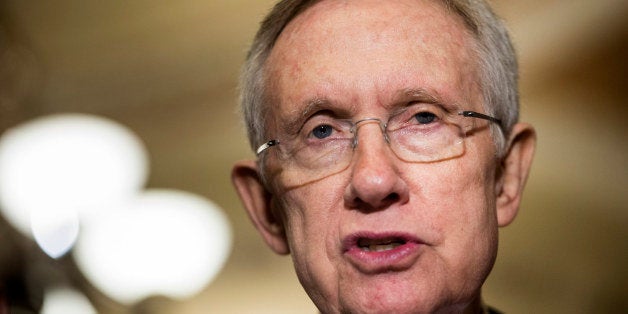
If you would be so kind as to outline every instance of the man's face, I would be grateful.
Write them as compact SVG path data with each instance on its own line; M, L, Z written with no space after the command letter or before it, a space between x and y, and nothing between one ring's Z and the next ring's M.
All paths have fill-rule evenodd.
M400 160L393 154L376 124L360 126L359 144L355 149L351 164L346 170L295 188L286 186L278 174L282 165L270 156L266 161L272 184L272 201L277 208L299 279L314 302L323 312L431 312L444 307L458 311L472 302L478 302L480 288L494 262L497 245L496 190L495 186L496 168L495 149L487 127L469 134L465 140L466 152L457 158L431 163L410 163ZM306 105L313 99L325 99L326 106L308 114L307 119L322 112L333 115L340 112L354 120L373 117L386 121L393 109L423 100L398 96L409 90L422 90L446 103L484 113L476 63L472 48L474 42L461 19L433 1L363 1L322 1L296 17L281 34L267 63L268 79L272 104L268 129L270 135L281 136L282 124L299 122Z

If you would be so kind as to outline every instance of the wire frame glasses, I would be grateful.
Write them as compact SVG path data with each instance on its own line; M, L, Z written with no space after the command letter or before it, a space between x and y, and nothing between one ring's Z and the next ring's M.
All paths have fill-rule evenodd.
M342 171L348 167L353 157L353 153L358 144L358 131L361 126L374 123L379 124L384 139L394 154L402 161L413 163L427 163L440 161L461 156L465 151L464 140L467 132L475 128L477 119L487 120L502 125L499 119L473 111L464 111L435 104L415 104L395 113L385 122L378 118L365 118L354 122L347 119L340 119L328 112L316 114L308 119L296 134L268 141L257 149L257 154L272 153L276 158L276 165L271 172L280 176L283 183L288 186L297 186L318 180Z

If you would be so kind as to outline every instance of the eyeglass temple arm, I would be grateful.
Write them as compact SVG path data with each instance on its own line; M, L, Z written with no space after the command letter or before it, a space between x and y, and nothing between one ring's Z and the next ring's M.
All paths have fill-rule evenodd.
M459 114L466 117L471 117L478 118L494 122L500 125L501 126L502 121L499 119L480 113L473 111L463 111Z
M261 145L256 151L256 155L259 155L264 151L270 147L277 145L280 142L277 140L271 140Z

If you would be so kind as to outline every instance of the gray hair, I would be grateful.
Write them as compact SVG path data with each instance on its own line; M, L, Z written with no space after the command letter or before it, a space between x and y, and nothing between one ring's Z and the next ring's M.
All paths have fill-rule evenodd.
M518 67L515 52L504 24L494 13L488 4L482 0L441 0L448 9L462 17L477 41L476 54L480 71L480 85L482 90L486 112L502 121L501 128L493 125L491 129L499 157L505 153L505 141L518 118L519 105L518 84ZM241 72L240 85L240 101L249 140L251 146L254 152L258 146L267 141L265 128L268 108L266 104L267 92L265 88L266 78L264 70L266 61L277 39L288 23L305 10L322 0L281 0L263 20L254 39Z

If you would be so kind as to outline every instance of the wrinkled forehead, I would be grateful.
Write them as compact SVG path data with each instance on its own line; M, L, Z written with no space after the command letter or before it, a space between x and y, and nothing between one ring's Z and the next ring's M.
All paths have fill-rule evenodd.
M317 2L295 16L285 27L276 42L294 43L294 41L307 41L324 37L332 40L338 34L351 36L359 33L360 30L375 29L379 30L369 39L376 40L395 39L399 35L411 35L416 32L428 33L436 29L441 35L447 34L452 35L468 29L462 17L447 7L444 0L350 0L340 1L324 0ZM311 47L316 47L314 42Z
M343 1L321 1L302 12L287 25L278 38L266 63L266 83L268 96L274 100L270 111L277 115L300 110L298 103L307 103L308 98L329 97L355 104L360 102L359 97L386 97L387 88L395 96L399 90L415 89L432 90L441 96L453 98L448 92L463 88L477 81L475 60L472 47L475 42L463 19L446 8L442 1L410 0L386 1L369 0ZM384 103L387 99L378 99Z

